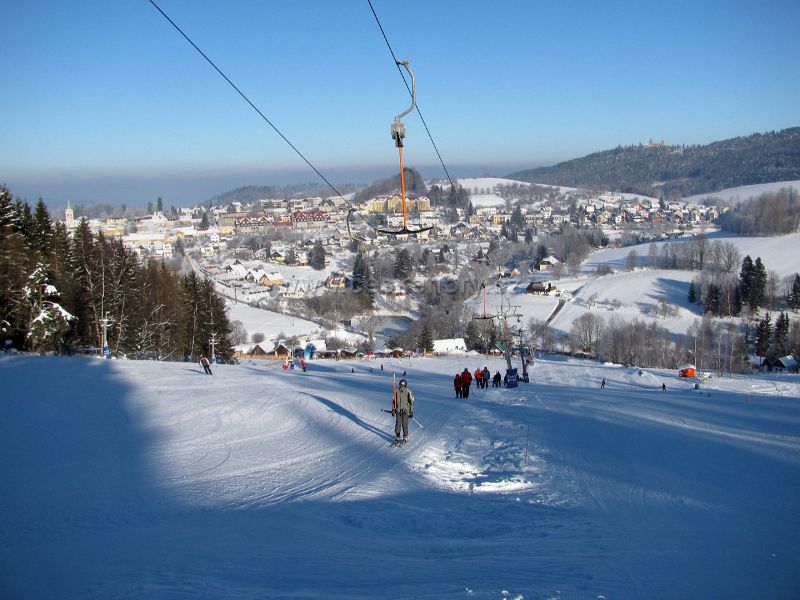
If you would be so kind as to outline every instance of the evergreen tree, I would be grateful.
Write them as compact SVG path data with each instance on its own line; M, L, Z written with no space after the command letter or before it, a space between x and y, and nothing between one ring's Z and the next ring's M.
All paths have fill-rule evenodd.
M198 229L202 231L208 230L209 226L209 222L208 213L204 211L202 215L201 220L198 226Z
M289 265L295 265L297 262L297 255L294 246L290 246L284 258L284 264Z
M352 289L360 294L363 294L365 308L371 308L374 301L375 283L372 271L362 251L358 250L354 261L352 283Z
M769 312L763 319L759 321L756 330L755 351L757 356L767 356L771 345L773 328L772 327Z
M756 310L763 305L767 286L767 274L765 266L761 261L760 257L757 257L754 267L753 283L751 293L751 298L749 304L751 310Z
M26 243L30 245L33 228L33 216L30 207L26 201L16 200L15 203L15 214L12 226L14 230L21 234L25 240Z
M359 250L355 255L352 276L352 290L358 290L363 288L365 283L365 264L363 252Z
M720 310L721 292L719 286L713 283L709 283L706 287L704 302L703 307L705 313L710 313L714 315L720 315Z
M776 320L773 335L771 352L774 357L782 357L788 355L790 346L789 337L790 322L788 317L785 312L781 312Z
M407 249L401 249L396 256L393 267L395 278L404 280L410 277L413 272L413 265L410 253Z
M11 226L13 224L15 211L11 193L5 185L0 184L0 236L4 235L4 229Z
M739 276L739 284L738 289L742 304L750 304L751 297L753 296L754 278L754 266L751 258L748 254L743 260Z
M45 204L40 197L37 203L33 216L31 235L31 244L34 249L39 251L45 257L50 251L52 246L53 226Z
M739 285L733 285L733 296L732 305L730 308L731 312L731 316L736 316L740 315L743 307L743 303L741 291Z
M525 224L525 219L519 204L517 204L514 209L512 213L511 219L511 223L518 229L524 228Z
M156 206L155 210L160 213L162 213L164 209L163 208L163 202L161 196L157 198Z
M483 341L478 326L474 320L470 320L467 324L465 329L464 336L465 346L467 350L476 350L482 353L483 349Z
M426 323L421 329L418 336L418 344L421 349L425 352L431 352L434 346L433 343L433 337L430 329Z
M788 307L793 310L796 311L800 310L800 274L795 273L790 291L789 292L787 300Z
M691 304L695 304L697 301L697 294L694 281L691 281L690 284L688 294L688 300Z
M48 281L48 269L45 264L39 262L29 277L24 296L24 308L27 314L27 343L28 347L43 354L48 350L58 350L62 336L69 328L70 321L74 320L74 316L67 312L56 300L58 296L58 290Z
M524 235L524 239L525 243L529 245L533 243L533 233L531 229L526 227Z
M325 267L326 257L326 253L321 241L322 240L317 239L309 254L309 266L316 270L323 270Z

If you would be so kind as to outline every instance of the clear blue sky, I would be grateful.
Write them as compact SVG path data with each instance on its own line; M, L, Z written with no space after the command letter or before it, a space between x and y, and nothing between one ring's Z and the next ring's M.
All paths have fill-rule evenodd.
M663 138L669 143L693 144L800 125L800 2L672 2L420 1L372 0L398 58L409 60L416 74L419 105L446 164L463 175L462 165L477 165L475 175L504 174L519 168L549 164L615 146ZM61 2L0 0L2 93L0 99L0 178L17 194L57 201L148 201L158 194L182 202L187 194L201 200L238 185L317 180L314 174L146 0ZM408 104L408 96L366 0L272 2L159 0L156 1L315 165L336 180L353 179L352 173L390 171L397 161L388 126ZM406 160L411 165L439 164L417 114L407 116Z

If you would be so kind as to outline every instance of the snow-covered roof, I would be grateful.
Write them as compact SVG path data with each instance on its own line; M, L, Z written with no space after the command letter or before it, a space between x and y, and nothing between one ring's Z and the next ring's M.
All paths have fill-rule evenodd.
M466 345L463 338L453 338L451 339L442 339L433 341L433 352L442 354L460 352L466 352Z

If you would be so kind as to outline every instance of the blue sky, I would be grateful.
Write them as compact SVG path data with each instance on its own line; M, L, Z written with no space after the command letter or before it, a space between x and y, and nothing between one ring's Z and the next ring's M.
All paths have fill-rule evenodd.
M693 144L799 125L800 2L662 2L408 1L372 0L398 58L409 60L416 74L419 105L446 164L459 175L502 175L519 168L549 164L616 146L663 138L669 143ZM239 185L318 180L294 153L145 0L61 2L0 0L0 19L4 24L0 68L5 86L0 98L0 177L16 194L53 200L146 202L159 194L177 202L200 200ZM392 171L397 157L388 130L394 116L408 106L408 94L365 0L273 2L156 0L182 28L318 168L340 182ZM407 117L406 163L435 167L439 161L416 113Z

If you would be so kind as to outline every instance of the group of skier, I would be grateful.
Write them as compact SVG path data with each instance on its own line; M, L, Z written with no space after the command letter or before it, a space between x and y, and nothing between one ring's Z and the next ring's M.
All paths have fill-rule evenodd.
M482 369L477 368L473 376L467 367L462 372L455 375L454 382L454 386L457 398L468 398L471 385L474 379L477 389L488 388L490 380L494 387L500 387L502 378L498 370L492 378L492 376L487 366Z

